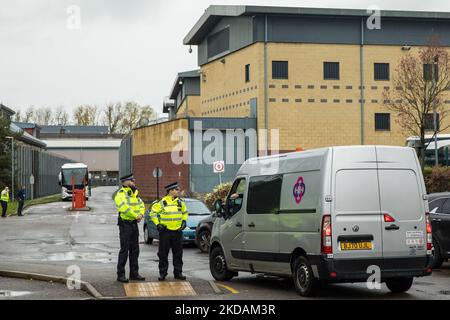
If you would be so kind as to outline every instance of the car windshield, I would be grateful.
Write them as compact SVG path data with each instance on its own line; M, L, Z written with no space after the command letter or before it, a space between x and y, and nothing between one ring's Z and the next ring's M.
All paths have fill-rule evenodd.
M186 201L186 204L189 215L208 215L212 213L208 210L208 209L203 202L199 201Z

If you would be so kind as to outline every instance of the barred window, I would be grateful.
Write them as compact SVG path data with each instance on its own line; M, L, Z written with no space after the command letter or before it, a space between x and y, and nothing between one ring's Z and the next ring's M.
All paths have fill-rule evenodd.
M339 62L324 62L323 73L324 71L324 80L339 80L340 78Z
M245 67L245 82L250 82L250 64L247 64Z
M275 79L288 79L288 61L272 61L272 78Z
M434 131L434 120L433 113L430 113L426 115L425 122L425 130L430 131ZM437 127L437 131L439 131L439 115L437 112L436 117Z
M390 74L389 63L375 63L374 66L374 79L377 80L385 81L389 81L390 77Z
M434 65L434 80L437 81L438 81L439 76L439 72L438 65L428 64L424 64L423 67L423 72L424 80L427 81L432 81L433 67Z
M375 130L378 131L390 131L390 114L388 113L376 113L375 116Z

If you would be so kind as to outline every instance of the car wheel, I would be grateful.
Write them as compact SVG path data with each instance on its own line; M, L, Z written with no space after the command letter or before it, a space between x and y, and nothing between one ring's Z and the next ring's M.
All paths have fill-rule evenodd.
M308 297L316 295L320 286L320 282L314 277L312 269L310 264L307 258L303 256L300 256L295 259L293 266L293 278L296 291L302 296Z
M210 271L215 280L222 281L228 281L238 274L229 270L228 270L225 258L223 251L220 247L215 247L210 254Z
M389 290L394 293L402 293L407 291L411 288L413 281L413 277L408 277L410 278L394 278L386 280L386 284Z
M433 258L433 262L432 267L435 269L442 267L443 261L442 255L441 255L439 246L435 240L433 240L434 253Z
M203 230L198 234L197 244L200 250L205 253L210 251L209 250L210 246L211 234L209 230Z
M147 244L152 244L153 240L154 239L149 236L148 226L144 226L144 242Z

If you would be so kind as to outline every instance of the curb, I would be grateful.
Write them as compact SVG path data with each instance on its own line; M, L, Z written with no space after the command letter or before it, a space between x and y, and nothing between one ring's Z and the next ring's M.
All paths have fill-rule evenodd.
M224 292L216 285L215 281L211 280L208 281L210 285L216 294L224 294Z
M81 284L81 289L96 299L103 299L104 297L88 282L77 280L70 279L62 277L46 275L42 274L31 273L5 270L0 270L0 276L14 278L30 279L42 281L60 283L65 284L69 281Z

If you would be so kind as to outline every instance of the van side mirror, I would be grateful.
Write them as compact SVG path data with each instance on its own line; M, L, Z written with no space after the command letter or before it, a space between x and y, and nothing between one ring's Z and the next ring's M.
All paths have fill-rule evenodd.
M223 211L223 204L221 199L217 199L214 203L214 209L216 213L217 218L218 217L222 217Z

